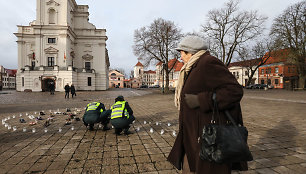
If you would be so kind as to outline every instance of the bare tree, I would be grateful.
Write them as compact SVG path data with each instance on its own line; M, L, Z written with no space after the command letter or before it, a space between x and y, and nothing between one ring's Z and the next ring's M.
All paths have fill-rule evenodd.
M273 24L271 30L270 34L275 40L276 45L281 49L289 49L288 61L296 65L299 76L299 88L305 88L306 64L306 50L305 52L306 46L306 1L304 0L289 7L279 16L275 19Z
M244 44L248 41L252 40L258 37L262 34L265 29L263 25L267 18L262 16L258 15L257 11L239 11L238 7L239 1L235 0L231 0L227 2L223 8L219 9L212 10L208 12L208 20L206 24L202 25L202 32L209 38L210 50L214 55L221 59L224 64L228 66L231 61L234 54L237 50L240 45Z
M250 85L252 81L254 75L260 66L264 65L269 59L272 55L273 54L274 55L275 57L275 52L274 54L273 53L273 48L271 46L271 42L267 41L258 41L253 47L249 47L249 45L246 45L238 49L239 60L241 61L241 66L247 70L246 74L248 78L248 80L246 84L246 86Z
M149 26L145 27L135 30L134 37L134 44L133 46L134 54L139 57L139 60L143 60L144 66L148 66L152 62L162 62L162 68L165 73L165 80L166 82L165 91L169 91L169 73L174 66L168 68L168 61L173 58L178 58L179 55L177 51L174 50L182 36L181 31L172 21L165 20L161 18L154 20Z

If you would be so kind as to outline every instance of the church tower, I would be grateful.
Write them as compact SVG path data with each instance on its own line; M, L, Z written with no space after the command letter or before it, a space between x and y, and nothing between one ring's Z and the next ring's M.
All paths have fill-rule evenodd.
M55 91L64 91L63 87L67 84L74 84L77 90L104 90L108 89L108 77L109 63L108 52L106 48L106 29L97 29L94 25L89 22L89 18L88 5L78 5L75 0L37 0L36 19L27 26L18 26L18 32L13 34L17 36L18 54L17 91L31 90L32 91L48 91L49 83L55 82Z
M138 62L134 67L134 78L138 79L142 79L143 75L143 64L138 61Z

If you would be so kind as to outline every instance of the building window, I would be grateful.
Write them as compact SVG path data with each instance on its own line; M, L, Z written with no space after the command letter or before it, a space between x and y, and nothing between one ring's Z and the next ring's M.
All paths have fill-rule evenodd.
M88 77L88 86L91 86L91 77Z
M120 78L117 79L120 80Z
M48 38L48 43L56 43L56 38Z
M35 61L32 61L31 64L31 70L34 70L35 65Z
M85 70L90 70L91 68L91 62L85 62Z
M279 84L279 80L277 79L275 79L275 85L278 85Z
M264 74L264 69L261 69L261 74Z
M54 9L50 9L49 12L49 24L55 24L56 11Z
M277 67L275 67L275 73L278 73L279 72L279 68Z
M24 77L22 77L22 85L24 88Z
M120 86L120 83L118 83L118 86Z
M261 80L261 84L264 84L264 80Z
M245 75L248 76L248 71L245 71Z
M288 67L288 73L290 73L290 67Z
M54 66L54 57L48 57L48 67L50 67Z

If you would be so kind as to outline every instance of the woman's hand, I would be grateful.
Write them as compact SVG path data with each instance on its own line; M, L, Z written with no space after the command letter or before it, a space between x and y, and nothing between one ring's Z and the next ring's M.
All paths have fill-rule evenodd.
M198 100L198 96L193 94L185 94L185 101L187 104L189 108L194 109L200 106L200 104Z

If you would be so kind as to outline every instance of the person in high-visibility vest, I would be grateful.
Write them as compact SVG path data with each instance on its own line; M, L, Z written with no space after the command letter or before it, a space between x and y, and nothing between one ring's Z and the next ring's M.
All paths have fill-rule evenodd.
M111 129L106 125L109 123L110 119L111 110L106 110L104 104L101 102L92 102L87 105L85 112L83 116L83 122L86 127L89 126L89 130L93 130L94 128L94 124L97 123L101 123L103 126L103 130L105 131Z
M115 134L120 135L123 129L125 135L131 134L130 130L129 132L130 125L135 119L135 117L133 115L133 111L129 105L127 101L125 101L123 96L119 96L115 99L115 103L111 108L111 124L114 126L115 130Z

